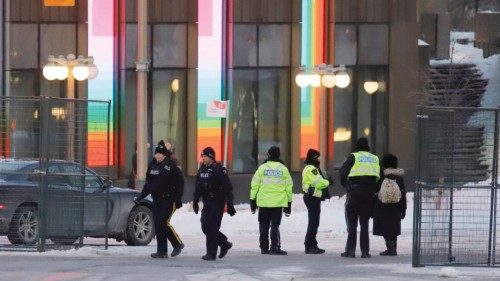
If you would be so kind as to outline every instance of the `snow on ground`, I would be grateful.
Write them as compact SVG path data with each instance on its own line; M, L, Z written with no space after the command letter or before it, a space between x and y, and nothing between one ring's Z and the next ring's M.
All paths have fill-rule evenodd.
M307 211L302 199L302 195L294 195L291 217L283 217L281 228L282 248L290 252L287 257L261 256L258 247L258 229L257 214L251 214L248 203L236 205L237 213L233 218L225 214L222 225L222 230L235 245L226 258L212 263L203 261L199 258L205 253L205 239L200 226L200 214L194 214L189 203L175 213L171 221L186 246L181 256L163 261L149 259L149 254L156 251L156 241L145 247L129 247L110 239L111 245L107 251L101 246L86 246L77 250L51 250L42 253L34 252L0 252L0 261L3 265L0 269L0 280L138 280L143 278L173 280L372 280L439 280L441 267L412 268L411 263L413 203L413 193L407 193L408 203L407 217L402 224L402 233L398 241L398 257L380 257L377 253L385 249L383 238L370 235L372 259L359 259L359 248L355 259L340 258L347 237L344 216L345 197L335 197L322 203L321 223L318 234L319 246L328 250L325 255L304 255L303 241L307 224ZM489 268L455 268L460 280L500 280L500 271ZM103 239L86 239L86 243L102 243Z

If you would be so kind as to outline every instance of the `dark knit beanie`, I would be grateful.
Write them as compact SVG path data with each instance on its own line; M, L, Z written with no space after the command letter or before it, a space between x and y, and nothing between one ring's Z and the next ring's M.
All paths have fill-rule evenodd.
M278 160L280 157L280 148L276 146L273 146L269 148L268 153L268 157L269 159Z
M356 141L356 142L354 150L357 151L370 151L370 148L368 143L368 139L364 137L360 138Z
M154 154L158 153L162 154L166 156L169 155L169 151L167 149L163 140L160 140L160 141L156 147L154 152L156 153Z
M215 161L215 157L216 157L214 149L211 147L207 147L203 149L202 154L202 155L207 156L211 158Z

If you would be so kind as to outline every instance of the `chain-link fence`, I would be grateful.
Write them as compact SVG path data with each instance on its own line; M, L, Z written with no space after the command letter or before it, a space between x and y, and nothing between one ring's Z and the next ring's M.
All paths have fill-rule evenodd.
M413 266L432 265L454 265L499 266L500 257L496 249L500 246L496 236L499 215L497 198L498 180L498 162L499 118L500 110L492 109L433 107L419 107L417 118L417 178L415 196L413 260Z
M87 168L88 152L97 149L105 159L109 159L109 120L110 102L65 99L45 97L22 98L18 97L0 97L0 249L30 250L35 249L42 251L47 247L59 245L83 245L85 236L105 237L104 243L107 247L109 207L109 189L101 189L109 184L107 178L96 174ZM89 142L89 137L96 127L102 132L101 142Z

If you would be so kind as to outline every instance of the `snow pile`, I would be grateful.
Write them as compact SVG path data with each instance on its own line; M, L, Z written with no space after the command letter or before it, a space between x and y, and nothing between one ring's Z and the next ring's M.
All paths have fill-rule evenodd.
M452 63L457 63L461 64L470 63L475 64L482 73L484 78L488 79L489 81L481 103L481 107L492 107L492 108L500 106L500 54L494 55L487 58L483 58L483 49L475 48L473 44L474 40L474 32L450 32L450 53L451 59L445 60L431 60L431 64ZM468 43L466 44L461 44L457 43L457 39L467 39Z
M458 273L457 272L454 268L450 267L443 267L440 272L438 276L440 277L451 278L456 278L458 277Z

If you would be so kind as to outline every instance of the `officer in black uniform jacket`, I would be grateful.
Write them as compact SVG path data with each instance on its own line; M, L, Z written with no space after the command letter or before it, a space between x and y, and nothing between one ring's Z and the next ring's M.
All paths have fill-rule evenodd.
M184 247L184 245L178 235L170 224L170 220L175 210L182 207L182 203L181 199L183 194L184 181L182 172L175 162L171 158L171 151L167 149L163 140L161 140L155 149L155 155L148 168L146 175L146 182L142 191L139 197L135 199L136 205L151 192L153 199L153 212L157 245L157 252L150 255L153 258L168 258L168 240L173 245L172 257L178 256Z
M228 177L226 169L221 165L215 161L215 153L214 149L210 147L206 147L202 152L203 163L200 167L197 174L193 203L193 211L197 214L199 210L198 202L202 196L203 200L203 207L201 217L202 232L206 235L206 243L207 253L201 258L205 260L216 260L217 246L220 246L219 258L223 258L232 246L225 235L219 231L224 211L224 207L227 203L227 212L231 217L236 213L233 203L232 185Z

